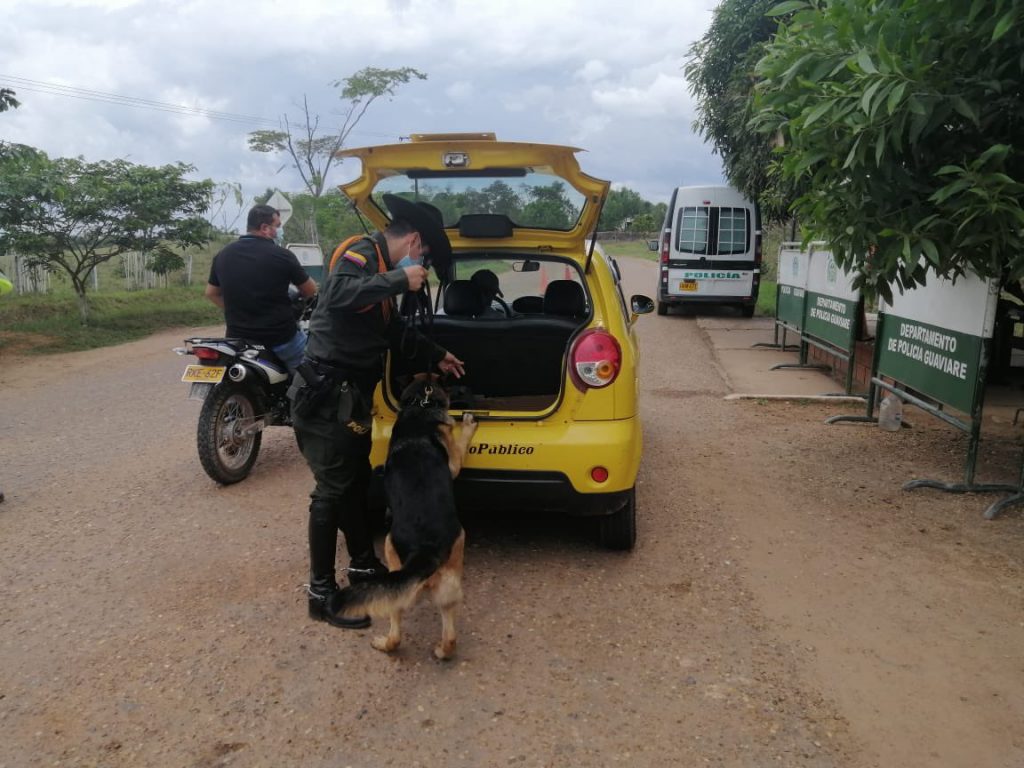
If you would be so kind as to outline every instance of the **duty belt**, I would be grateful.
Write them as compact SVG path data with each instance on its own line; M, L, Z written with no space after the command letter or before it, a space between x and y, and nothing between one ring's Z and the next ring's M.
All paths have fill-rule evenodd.
M335 382L341 382L349 378L349 372L345 369L339 366L311 357L307 356L304 361L309 363L315 372L320 376L330 379Z

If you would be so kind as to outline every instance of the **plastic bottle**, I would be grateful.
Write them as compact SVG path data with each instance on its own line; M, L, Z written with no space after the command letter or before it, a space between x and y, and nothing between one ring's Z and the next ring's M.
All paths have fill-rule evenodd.
M899 431L902 423L902 400L898 397L890 393L883 398L879 406L878 425L881 429L889 431Z

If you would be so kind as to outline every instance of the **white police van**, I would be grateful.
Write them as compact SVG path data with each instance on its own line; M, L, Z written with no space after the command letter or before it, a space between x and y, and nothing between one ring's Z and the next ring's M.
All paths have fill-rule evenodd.
M652 249L660 251L657 302L658 315L666 315L670 306L693 310L698 305L728 305L737 307L746 318L753 316L759 291L762 255L762 233L759 207L729 186L687 186L677 188L673 193L667 211L660 240L651 242Z

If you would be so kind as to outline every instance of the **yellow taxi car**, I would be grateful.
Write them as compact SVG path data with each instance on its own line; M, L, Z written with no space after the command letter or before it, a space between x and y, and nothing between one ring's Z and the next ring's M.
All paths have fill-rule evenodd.
M599 516L599 539L609 549L631 549L636 539L636 480L642 452L642 431L638 412L637 343L634 327L638 315L654 311L653 299L640 295L624 298L618 264L587 236L594 231L610 184L581 172L574 147L499 141L486 134L416 134L406 143L345 150L338 154L362 162L362 175L341 189L378 229L389 223L381 198L386 192L433 204L441 211L454 256L438 277L432 321L422 330L465 362L465 377L450 383L451 413L456 420L468 410L480 424L455 488L460 508L555 510L581 516ZM397 394L413 372L403 355L391 354L383 381L375 394L372 464L381 473L396 409Z

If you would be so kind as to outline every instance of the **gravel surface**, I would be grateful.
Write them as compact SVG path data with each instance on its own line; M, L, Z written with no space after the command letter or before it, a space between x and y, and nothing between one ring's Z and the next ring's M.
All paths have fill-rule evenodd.
M1024 526L1019 509L989 523L980 514L996 496L899 490L913 476L959 479L966 440L935 419L907 415L915 428L889 434L865 425L824 425L825 417L852 409L846 404L722 399L731 392L714 349L694 318L648 316L639 321L645 453L638 486L639 542L632 554L603 552L581 522L533 515L470 516L458 656L448 664L431 658L440 622L425 602L408 614L401 651L389 657L370 649L370 631L340 631L305 618L306 508L311 477L287 429L271 429L250 479L220 488L204 476L194 450L198 403L185 400L181 359L169 350L196 329L185 329L110 349L45 358L0 358L0 485L6 493L0 523L0 766L560 766L982 766L1024 766ZM980 480L1014 478L1021 455L1017 431L1007 426L983 443ZM653 264L622 260L628 286L649 294L655 281Z

